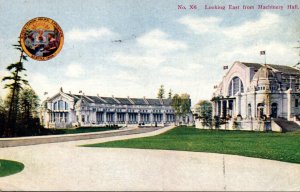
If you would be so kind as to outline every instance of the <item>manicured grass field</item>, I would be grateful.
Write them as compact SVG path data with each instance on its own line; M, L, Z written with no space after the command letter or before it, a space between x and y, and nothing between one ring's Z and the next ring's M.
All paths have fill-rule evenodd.
M300 163L300 132L290 133L255 132L241 131L211 130L202 130L190 127L177 127L163 134L151 137L123 140L96 144L84 145L88 147L103 147L126 148L153 149L171 150L218 153L240 155L244 156L261 158L296 163Z
M23 170L24 169L24 165L22 163L14 161L6 160L4 160L0 159L0 177L2 177L14 174L19 172Z

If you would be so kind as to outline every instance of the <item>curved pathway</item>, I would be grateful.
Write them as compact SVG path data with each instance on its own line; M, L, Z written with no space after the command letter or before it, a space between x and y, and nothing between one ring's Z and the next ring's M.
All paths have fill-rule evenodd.
M28 145L34 145L48 143L66 142L69 141L86 140L100 138L113 137L118 136L129 135L140 134L155 131L161 129L163 130L167 128L152 127L146 128L141 128L133 127L131 128L122 129L116 130L107 131L93 132L86 133L68 134L51 135L39 136L18 137L12 138L0 138L0 148L7 147L23 146Z
M300 165L275 161L252 158L230 155L208 153L175 151L107 148L99 148L77 147L76 145L137 137L154 135L173 128L169 127L152 132L135 135L118 136L114 137L88 140L14 147L4 148L0 148L0 159L11 159L25 163L25 169L20 173L11 176L0 178L0 190L99 190L191 190L204 191L211 190L215 191L226 190L248 190L281 191L285 190L294 191L300 191Z

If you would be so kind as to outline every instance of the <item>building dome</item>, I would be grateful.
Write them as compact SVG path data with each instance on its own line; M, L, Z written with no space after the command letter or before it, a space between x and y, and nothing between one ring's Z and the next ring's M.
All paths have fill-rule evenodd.
M272 70L271 68L270 68L266 65L265 65L261 67L256 73L253 78L253 80L259 81L260 80L264 80L275 79L275 74Z
M273 70L269 66L265 65L263 65L255 74L251 83L252 87L251 89L253 90L264 91L268 91L272 89L277 86L278 83L277 80L276 76ZM275 89L277 89L276 87Z

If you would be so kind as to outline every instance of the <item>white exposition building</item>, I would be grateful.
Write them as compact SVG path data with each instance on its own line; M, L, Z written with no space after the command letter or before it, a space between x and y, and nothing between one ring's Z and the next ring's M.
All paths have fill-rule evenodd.
M299 106L300 91L299 87L300 83L300 70L296 68L284 65L249 63L236 61L231 67L224 76L222 81L216 88L213 94L212 103L214 120L218 119L222 122L220 128L227 129L256 130L264 131L265 130L282 131L289 128L294 129L298 128L298 117L300 113L300 104Z
M94 126L117 125L122 126L135 125L139 124L153 126L155 125L160 126L175 123L176 120L174 111L171 105L171 99L159 99L137 98L124 98L95 96L79 95L67 93L64 93L61 87L60 92L42 103L40 119L43 125L47 128L64 128L82 126Z

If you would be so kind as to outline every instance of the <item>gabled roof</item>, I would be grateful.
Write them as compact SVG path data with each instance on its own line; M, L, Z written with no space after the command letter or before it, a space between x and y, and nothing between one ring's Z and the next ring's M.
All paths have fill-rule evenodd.
M119 101L120 101L121 104L126 105L132 105L132 103L126 98L115 98Z
M267 64L267 65L276 70L285 74L292 75L300 75L300 70L289 66L283 65L277 65L271 64Z
M116 102L116 100L111 97L100 97L103 99L108 102L106 103L109 104L115 104L115 105L120 103Z
M166 105L171 106L172 102L172 99L161 99L163 100L163 104Z
M251 67L256 69L260 69L258 68L262 67L262 65L258 63L253 63L241 62L241 64L245 65L247 67Z
M289 66L285 65L269 64L265 64L268 66L272 68L273 70L274 68L274 72L280 72L284 74L293 75L300 75L300 70L296 68ZM257 69L257 70L261 68L263 65L258 63L254 63L240 62L242 64L247 67L251 67Z
M58 94L54 95L56 96L59 94L65 95L66 96L70 98L73 98L75 103L76 103L80 100L84 101L86 103L104 104L121 105L145 105L164 106L171 106L171 99L148 99L144 97L145 98L126 98L112 97L101 97L98 95L96 96L82 95L67 93L62 92L62 88L61 90Z
M105 104L105 102L98 97L96 96L87 96L90 98L93 100L95 100L93 101L97 104Z
M65 92L66 96L67 94L68 96L73 98L75 102L78 102L76 101L80 99L80 97L78 97L72 94L66 93Z
M143 100L145 99L139 98L129 98L137 105L146 105L145 101Z
M147 99L147 100L149 103L149 105L153 105L159 106L163 105L161 104L159 99Z

